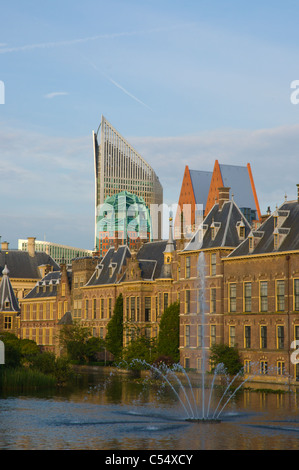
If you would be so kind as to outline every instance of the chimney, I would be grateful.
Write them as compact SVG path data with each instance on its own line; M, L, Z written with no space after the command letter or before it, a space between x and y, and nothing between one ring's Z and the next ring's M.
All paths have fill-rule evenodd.
M230 188L228 187L220 187L219 189L218 187L219 201L219 210L221 210L223 206L223 204L227 201L229 201L230 197L229 191L230 193Z
M6 242L2 242L1 246L1 250L4 251L8 250L9 244L9 243L5 241Z
M34 257L35 255L35 237L28 237L27 242L27 250L28 252L30 257Z

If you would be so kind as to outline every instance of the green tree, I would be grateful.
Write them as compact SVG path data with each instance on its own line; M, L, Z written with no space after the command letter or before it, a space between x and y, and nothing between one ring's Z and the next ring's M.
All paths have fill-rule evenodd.
M88 362L93 361L95 357L97 352L100 352L103 348L103 341L98 338L94 338L90 327L86 327L80 324L80 322L74 322L74 325L65 325L60 331L59 336L59 340L61 345L66 352L69 359L81 362Z
M238 350L234 347L230 347L224 344L216 344L211 346L210 351L210 360L211 366L213 371L218 364L223 363L226 370L229 375L235 375L241 370L243 366Z
M147 337L143 335L131 341L125 349L123 353L123 358L126 362L131 363L135 359L143 360L147 362L147 363L151 363L155 360L157 352L156 347L156 340Z
M86 343L86 347L85 354L89 362L96 361L98 360L98 354L99 352L104 350L105 346L105 344L104 340L93 336L94 337L89 338Z
M70 364L67 358L63 357L55 357L54 353L48 352L44 352L34 356L32 358L31 368L37 370L42 373L47 375L51 375L55 377L57 385L61 385L69 379L72 373Z
M31 362L35 357L41 354L41 352L40 348L36 343L35 341L27 339L20 339L19 342L20 349L22 358L22 362L23 364L27 364Z
M113 354L115 360L121 359L123 350L123 297L121 293L116 300L112 317L107 326L107 332L105 342L107 350Z
M179 302L175 302L168 307L163 313L161 318L158 339L157 352L158 356L166 356L171 360L175 362L179 362L180 357L179 352L179 318L180 306Z

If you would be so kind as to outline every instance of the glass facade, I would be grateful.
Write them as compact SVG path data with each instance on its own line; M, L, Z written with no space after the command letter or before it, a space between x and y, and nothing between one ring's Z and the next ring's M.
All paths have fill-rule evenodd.
M101 123L97 133L93 132L93 137L95 168L95 187L96 195L95 199L96 209L96 226L97 224L97 218L100 206L104 204L107 198L124 191L131 193L143 199L148 209L153 204L162 205L163 201L163 190L157 175L151 167L118 132L108 122L102 115ZM161 225L158 220L158 228L154 227L156 233L161 237ZM95 233L95 241L97 237L97 233ZM100 135L100 142L97 140ZM157 222L152 221L154 225Z
M116 238L120 245L126 245L132 248L138 240L152 241L152 233L150 213L143 199L133 194L124 191L107 198L102 206L97 218L96 233L96 247L100 255L104 255L110 247L114 245Z
M62 245L45 241L41 241L35 240L35 251L40 252L45 252L53 258L56 263L61 264L63 261L67 264L71 264L71 260L75 258L81 257L92 256L92 250L85 250L64 245ZM18 249L22 251L28 251L28 241L24 239L18 239Z

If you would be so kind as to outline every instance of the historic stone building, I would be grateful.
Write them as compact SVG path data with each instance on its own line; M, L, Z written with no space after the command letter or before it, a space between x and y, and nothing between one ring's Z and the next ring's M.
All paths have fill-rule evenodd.
M19 304L12 286L9 276L9 271L6 264L2 272L2 277L0 285L0 332L2 331L18 335L20 326L20 309Z
M90 326L94 335L105 338L117 297L123 294L124 344L128 344L138 334L144 334L152 338L157 338L161 316L167 306L176 301L180 300L180 346L181 364L187 368L202 370L204 357L209 368L209 351L213 344L224 343L238 348L247 373L256 373L262 381L295 382L299 379L299 370L294 353L299 336L299 200L284 202L273 214L266 217L258 229L254 229L229 193L229 188L223 187L219 189L219 201L215 203L194 235L191 240L173 240L172 220L168 240L145 243L130 250L127 245L111 247L103 258L91 257L74 259L70 271L62 264L59 271L52 267L21 302L20 333L22 337L33 339L45 349L57 351L55 339L62 323L76 320ZM204 281L204 305L200 299L202 278Z
M251 231L249 235L223 262L223 289L224 343L237 346L241 354L247 371L256 372L264 376L277 375L283 382L287 376L299 380L299 368L292 354L297 347L293 342L299 339L299 200L285 202L261 225L257 231Z
M41 280L37 282L35 287L30 291L22 301L21 306L21 314L20 337L23 339L29 339L34 341L44 350L54 352L58 352L58 345L57 341L58 327L59 322L66 312L70 310L70 280L65 265L61 265L61 271L54 271L50 272Z
M215 204L208 214L190 242L178 253L179 263L178 274L180 294L180 340L181 364L187 368L201 370L203 357L208 357L208 350L213 343L220 343L224 341L223 304L223 261L233 249L239 245L250 232L250 226L246 218L237 206L234 201L229 199L229 188L223 188L219 190L220 194L219 204ZM204 302L200 302L201 287L204 287ZM202 286L201 282L204 274L205 281ZM202 314L203 309L205 313L204 318Z
M28 247L28 251L14 250L9 249L9 242L2 242L0 253L0 276L6 264L9 271L10 280L16 296L19 301L35 286L36 282L42 279L48 271L59 271L59 265L55 262L51 256L44 252L37 252L35 249L35 237L29 237L27 243Z
M158 333L159 321L165 308L178 298L178 294L175 290L171 272L171 264L174 257L175 245L171 236L168 241L144 243L140 248L132 251L125 245L109 249L107 253L99 263L90 279L83 288L83 297L84 311L82 319L86 324L90 324L94 329L95 334L104 338L107 332L107 325L112 316L113 310L117 297L122 293L124 305L124 344L126 345L138 334L145 334L150 337L156 337Z

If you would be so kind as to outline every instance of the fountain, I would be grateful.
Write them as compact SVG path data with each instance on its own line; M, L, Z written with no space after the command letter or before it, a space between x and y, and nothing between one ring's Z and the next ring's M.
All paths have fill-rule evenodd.
M198 259L198 274L199 284L198 295L199 315L201 315L201 331L202 359L201 382L202 395L201 414L198 409L190 379L185 369L180 364L176 364L171 368L163 363L159 367L140 359L135 359L126 367L133 368L137 365L142 366L152 371L155 375L160 377L171 389L179 401L186 415L185 420L190 422L207 423L217 423L221 422L221 416L225 408L234 395L249 378L242 381L233 392L229 395L231 387L235 381L241 377L243 370L237 374L228 382L227 386L214 411L210 412L213 392L214 387L217 376L221 374L227 376L224 364L220 363L215 368L212 380L207 409L205 404L206 380L207 373L206 366L205 329L206 322L205 293L205 264L204 253L200 252ZM178 375L179 372L187 381L187 387L184 386ZM182 393L183 397L177 391L173 382L177 384ZM186 391L188 387L191 399ZM123 360L120 367L125 365Z
M140 359L135 359L129 364L122 360L118 367L132 369L142 367L152 371L156 377L161 378L164 383L168 385L180 403L185 413L185 421L199 423L220 423L222 420L222 415L228 404L238 391L252 376L257 374L252 371L246 379L242 377L244 370L242 369L233 377L229 377L223 363L217 364L214 370L213 375L209 374L210 387L208 401L205 396L208 387L206 381L207 377L206 362L206 339L205 335L206 319L205 296L205 264L204 253L200 252L198 259L198 277L199 281L198 298L199 311L196 313L201 316L201 349L202 353L201 388L201 411L196 401L191 381L186 371L181 364L176 364L170 367L163 363L159 366L152 364ZM212 398L217 376L225 377L227 382L223 393L216 405L214 410L211 410ZM233 392L230 390L235 382L237 383ZM184 377L186 385L184 385L182 381ZM179 391L175 388L178 387Z

